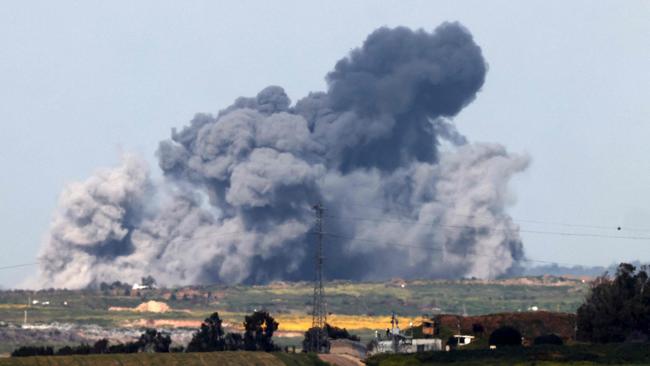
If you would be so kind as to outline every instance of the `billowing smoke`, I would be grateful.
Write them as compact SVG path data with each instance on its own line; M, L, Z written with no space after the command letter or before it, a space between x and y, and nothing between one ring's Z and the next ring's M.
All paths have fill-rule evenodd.
M526 168L528 158L509 154L500 144L469 143L455 128L450 120L472 101L483 84L487 68L481 52L466 29L457 23L445 23L432 32L382 28L373 32L361 46L339 62L327 76L328 91L311 93L293 105L281 87L269 86L252 98L240 98L216 115L198 114L185 128L172 132L171 139L161 142L157 154L164 179L152 181L144 162L126 155L121 166L99 172L85 182L69 186L63 194L48 239L41 252L41 286L80 287L113 280L132 281L149 274L163 284L228 283L261 283L277 279L290 280L312 279L315 240L313 204L323 202L325 213L326 278L379 279L394 277L498 277L516 269L524 254L517 227L504 210L512 200L506 187L512 175Z

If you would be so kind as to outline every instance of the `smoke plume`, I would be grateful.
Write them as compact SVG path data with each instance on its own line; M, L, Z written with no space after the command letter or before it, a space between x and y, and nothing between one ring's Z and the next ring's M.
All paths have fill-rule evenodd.
M197 114L184 129L172 131L171 138L160 143L157 155L164 179L153 181L144 162L127 155L119 167L99 172L84 182L70 185L61 196L60 205L41 253L40 285L75 288L113 280L132 281L149 274L164 284L229 283L263 283L268 281L312 279L315 241L313 204L321 201L325 208L325 277L332 279L381 279L393 277L492 278L515 271L524 254L518 228L505 211L511 200L506 186L512 175L527 168L528 158L510 154L498 144L469 143L450 121L475 98L484 82L487 68L480 48L462 25L448 22L431 31L381 28L370 34L361 47L339 61L327 76L327 92L313 92L293 104L280 86L269 86L253 97L242 97L215 115Z

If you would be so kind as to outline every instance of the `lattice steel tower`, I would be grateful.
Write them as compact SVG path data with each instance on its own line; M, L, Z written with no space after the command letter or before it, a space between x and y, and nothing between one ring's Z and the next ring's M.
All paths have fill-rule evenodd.
M323 342L325 338L325 327L327 314L326 313L323 283L323 231L323 219L324 207L320 202L313 206L316 217L315 225L317 242L315 261L315 276L313 298L312 325L312 329L315 329L315 333L312 339L312 349L318 352L322 352L326 351Z

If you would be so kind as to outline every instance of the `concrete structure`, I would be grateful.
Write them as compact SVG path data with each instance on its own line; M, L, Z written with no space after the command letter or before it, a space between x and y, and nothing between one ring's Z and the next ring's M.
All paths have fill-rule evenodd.
M437 338L408 338L404 337L396 342L392 340L386 340L378 341L375 348L372 353L396 353L412 353L432 351L442 351L442 340Z
M149 289L150 287L151 286L145 285L141 285L143 284L134 283L132 287L132 290L138 290Z
M412 353L432 351L442 351L442 339L430 337L424 338L415 338L402 334L398 325L398 320L393 312L391 323L392 327L386 330L386 335L382 336L377 331L375 335L374 347L370 352L371 354L384 353ZM432 334L433 332L428 333Z
M471 343L474 339L476 337L468 335L463 335L457 334L459 335L453 335L454 338L456 338L458 347L462 347L467 345Z

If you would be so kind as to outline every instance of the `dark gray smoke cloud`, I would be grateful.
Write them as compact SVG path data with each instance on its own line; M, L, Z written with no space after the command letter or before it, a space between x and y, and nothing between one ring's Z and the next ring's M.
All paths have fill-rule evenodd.
M372 33L362 46L340 61L327 76L328 91L311 93L293 105L281 86L269 86L252 98L240 98L216 115L198 114L185 128L172 132L171 139L161 142L157 154L165 179L153 183L142 161L128 155L120 167L100 172L83 183L71 185L64 193L48 239L42 250L40 286L79 287L111 280L134 281L149 273L165 284L223 283L259 283L277 279L294 280L313 278L313 204L320 201L326 206L326 274L327 278L378 279L393 277L498 277L516 269L524 254L517 227L504 210L512 200L506 187L511 176L527 167L527 157L511 155L498 144L471 143L452 126L451 119L473 100L484 83L487 67L480 50L465 27L451 22L432 31L381 28Z

